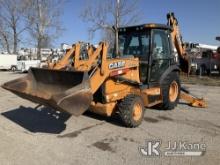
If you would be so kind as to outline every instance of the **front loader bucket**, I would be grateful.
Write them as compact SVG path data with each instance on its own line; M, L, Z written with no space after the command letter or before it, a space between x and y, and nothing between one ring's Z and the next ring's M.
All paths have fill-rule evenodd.
M90 89L90 84L87 72L54 70L38 68L31 68L29 71L27 76L8 82L2 85L3 88L8 90L23 98L27 99L40 104L52 107L56 109L65 111L76 116L78 116L85 112L88 108L93 98L92 93Z

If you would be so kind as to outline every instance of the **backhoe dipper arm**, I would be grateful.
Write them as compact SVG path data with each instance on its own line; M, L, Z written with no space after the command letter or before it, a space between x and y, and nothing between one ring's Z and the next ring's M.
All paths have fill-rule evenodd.
M168 13L167 16L167 25L171 27L173 31L172 30L171 35L172 41L177 51L179 57L180 63L180 67L182 70L184 72L189 74L190 70L190 59L188 54L186 53L183 41L182 42L182 37L180 31L178 23L178 21L175 17L174 13Z
M181 70L189 75L190 71L190 56L186 53L184 45L180 31L178 23L178 21L175 17L174 13L168 13L167 16L167 25L171 27L173 31L172 30L171 35L172 41L177 51L179 58L180 66ZM180 99L182 99L188 103L190 105L194 107L198 107L203 108L207 107L207 104L203 98L199 98L194 96L190 94L190 92L183 88L181 88Z

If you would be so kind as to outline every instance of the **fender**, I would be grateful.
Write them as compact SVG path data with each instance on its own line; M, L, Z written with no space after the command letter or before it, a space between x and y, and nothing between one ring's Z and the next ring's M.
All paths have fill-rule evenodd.
M180 67L179 69L178 65L172 65L168 68L167 68L165 72L164 72L160 78L159 82L161 85L163 81L168 75L169 74L174 71L180 72Z

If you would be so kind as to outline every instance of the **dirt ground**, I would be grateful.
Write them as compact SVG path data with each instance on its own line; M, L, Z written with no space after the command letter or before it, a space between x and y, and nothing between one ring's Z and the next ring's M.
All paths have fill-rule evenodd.
M167 164L176 165L187 164L214 165L219 164L220 160L220 91L220 86L214 86L192 85L186 84L195 95L204 97L208 103L208 108L204 109L196 108L191 107L182 102L173 111L162 111L151 109L146 109L144 120L142 124L137 128L126 128L122 126L117 116L112 118L108 118L96 115L91 113L87 113L79 117L71 116L65 113L59 113L51 109L43 107L36 109L36 104L20 98L9 92L1 88L0 89L0 158L1 164L20 164L24 165L55 164L88 164L92 165L115 164L156 164ZM198 143L205 144L206 148L202 156L186 156L168 157L163 155L151 157L140 154L139 148L145 146L145 142L151 140L159 140L162 142L160 149L162 153L168 141L186 141L189 143ZM25 75L16 73L6 72L0 72L0 84Z

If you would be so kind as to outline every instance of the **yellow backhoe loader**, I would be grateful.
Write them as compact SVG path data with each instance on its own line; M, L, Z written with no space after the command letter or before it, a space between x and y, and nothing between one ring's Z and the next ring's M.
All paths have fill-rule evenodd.
M151 107L159 104L161 109L166 110L173 109L177 104L180 97L184 98L190 102L192 106L205 107L206 103L202 100L193 97L185 92L181 93L181 86L179 78L180 67L184 71L188 73L188 69L187 65L190 58L185 54L180 37L177 21L172 12L168 16L168 25L154 24L146 24L137 26L123 27L119 28L119 52L120 56L115 57L108 54L108 44L104 42L99 44L98 49L87 49L88 59L80 59L80 44L74 45L58 63L47 68L31 68L27 76L5 83L2 87L26 99L78 116L88 110L104 115L110 116L115 113L119 114L125 126L130 127L136 127L141 124L144 114L145 107ZM176 47L179 59L175 55L174 46Z

